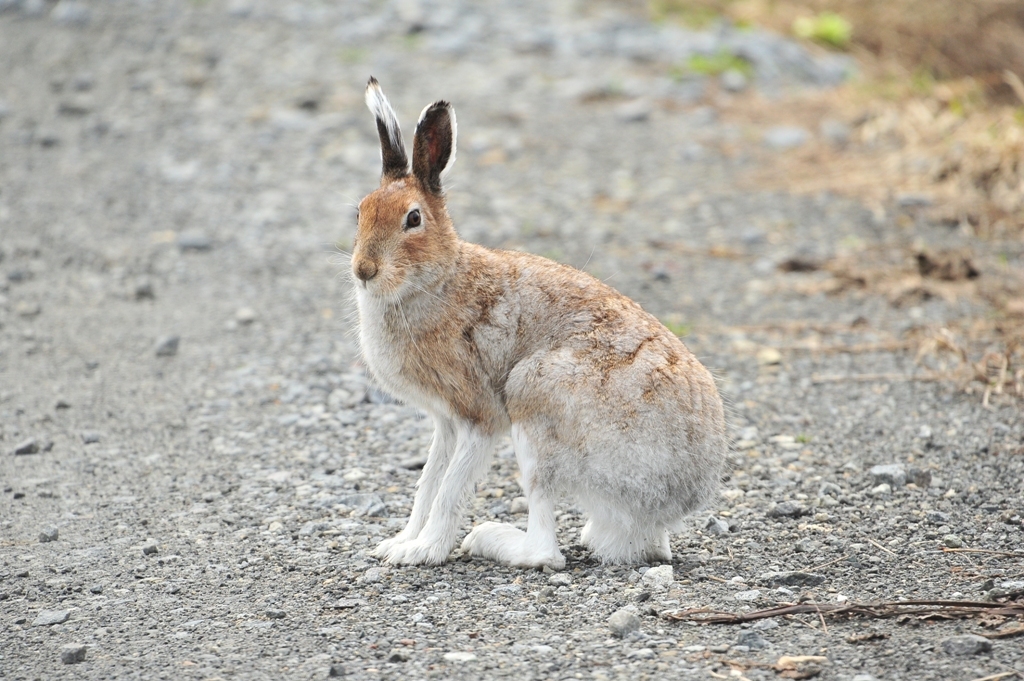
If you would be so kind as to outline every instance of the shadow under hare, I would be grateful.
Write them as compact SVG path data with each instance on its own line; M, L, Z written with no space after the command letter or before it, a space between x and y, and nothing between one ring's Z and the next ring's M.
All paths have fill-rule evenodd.
M363 357L380 386L431 415L436 428L406 528L377 547L375 555L393 564L439 564L445 562L456 543L465 501L487 469L498 437L510 432L529 512L526 532L507 524L486 522L475 527L462 543L463 551L513 566L562 568L565 562L556 540L555 501L566 496L588 514L580 539L606 562L670 561L669 531L678 530L684 517L709 501L715 493L727 451L722 402L711 375L673 333L633 301L584 272L535 255L491 249L460 240L446 209L442 179L455 160L457 125L451 104L437 100L422 111L414 133L411 168L397 118L375 78L369 79L365 101L377 120L383 168L380 187L361 201L352 260Z

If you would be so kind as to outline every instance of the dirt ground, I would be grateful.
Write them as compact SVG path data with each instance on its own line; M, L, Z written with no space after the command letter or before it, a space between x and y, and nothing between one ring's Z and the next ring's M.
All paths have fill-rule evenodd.
M1017 330L1024 315L1024 244L1016 231L987 232L935 217L937 199L902 189L867 200L786 172L852 162L867 122L801 104L828 97L845 62L762 33L715 27L682 33L606 6L572 2L198 2L0 0L0 678L415 679L811 678L862 681L1024 678L1019 608L1024 587L1024 359ZM715 374L728 405L732 468L717 502L672 540L672 566L604 566L578 543L584 519L568 500L559 507L559 539L568 564L560 573L509 569L454 553L438 568L384 567L368 551L403 526L431 432L425 417L376 390L359 361L347 267L357 202L379 179L375 129L361 97L370 74L383 84L408 132L424 103L450 99L459 115L459 153L448 188L450 210L463 237L490 246L527 250L583 268L637 300L674 330ZM740 614L789 603L836 604L901 600L1003 602L1004 611L870 617L804 613L731 625L685 621L696 608ZM504 442L470 506L463 530L484 520L525 524L512 449ZM729 50L757 56L752 72L725 75L679 71L688 54L717 55Z

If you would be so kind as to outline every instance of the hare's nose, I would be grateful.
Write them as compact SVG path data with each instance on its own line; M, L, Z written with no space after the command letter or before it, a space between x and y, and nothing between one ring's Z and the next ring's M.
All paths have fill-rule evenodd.
M356 276L364 282L372 279L378 274L378 268L375 263L368 261L361 261L356 268Z

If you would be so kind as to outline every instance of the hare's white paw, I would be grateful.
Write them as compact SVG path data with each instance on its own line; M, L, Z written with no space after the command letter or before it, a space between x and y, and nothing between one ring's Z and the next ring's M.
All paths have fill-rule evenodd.
M386 559L394 546L411 541L415 539L415 535L404 530L394 536L381 542L377 546L372 552L373 556L379 558Z
M445 563L450 552L450 546L444 542L429 542L418 538L409 541L394 544L387 549L386 555L381 556L389 563L395 565L439 565Z
M592 547L593 531L593 521L588 520L585 524L580 533L580 543L585 546Z
M670 562L672 557L668 533L663 531L658 535L650 540L644 550L643 558L648 562Z
M531 540L528 534L510 525L493 522L486 522L474 528L463 542L462 549L469 554L488 558L510 566L531 568L545 566L557 570L562 569L566 562L556 546L549 542L539 543Z

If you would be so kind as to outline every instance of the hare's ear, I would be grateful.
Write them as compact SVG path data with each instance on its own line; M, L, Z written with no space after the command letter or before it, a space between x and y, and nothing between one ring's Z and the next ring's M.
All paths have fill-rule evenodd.
M455 162L456 150L457 124L454 110L448 102L442 100L433 103L424 108L417 124L413 144L413 173L428 191L438 195L442 193L442 178Z
M409 171L409 164L402 138L399 124L396 114L384 94L377 80L371 75L365 93L365 101L368 108L375 117L381 146L382 170L382 181L397 179L406 176Z

